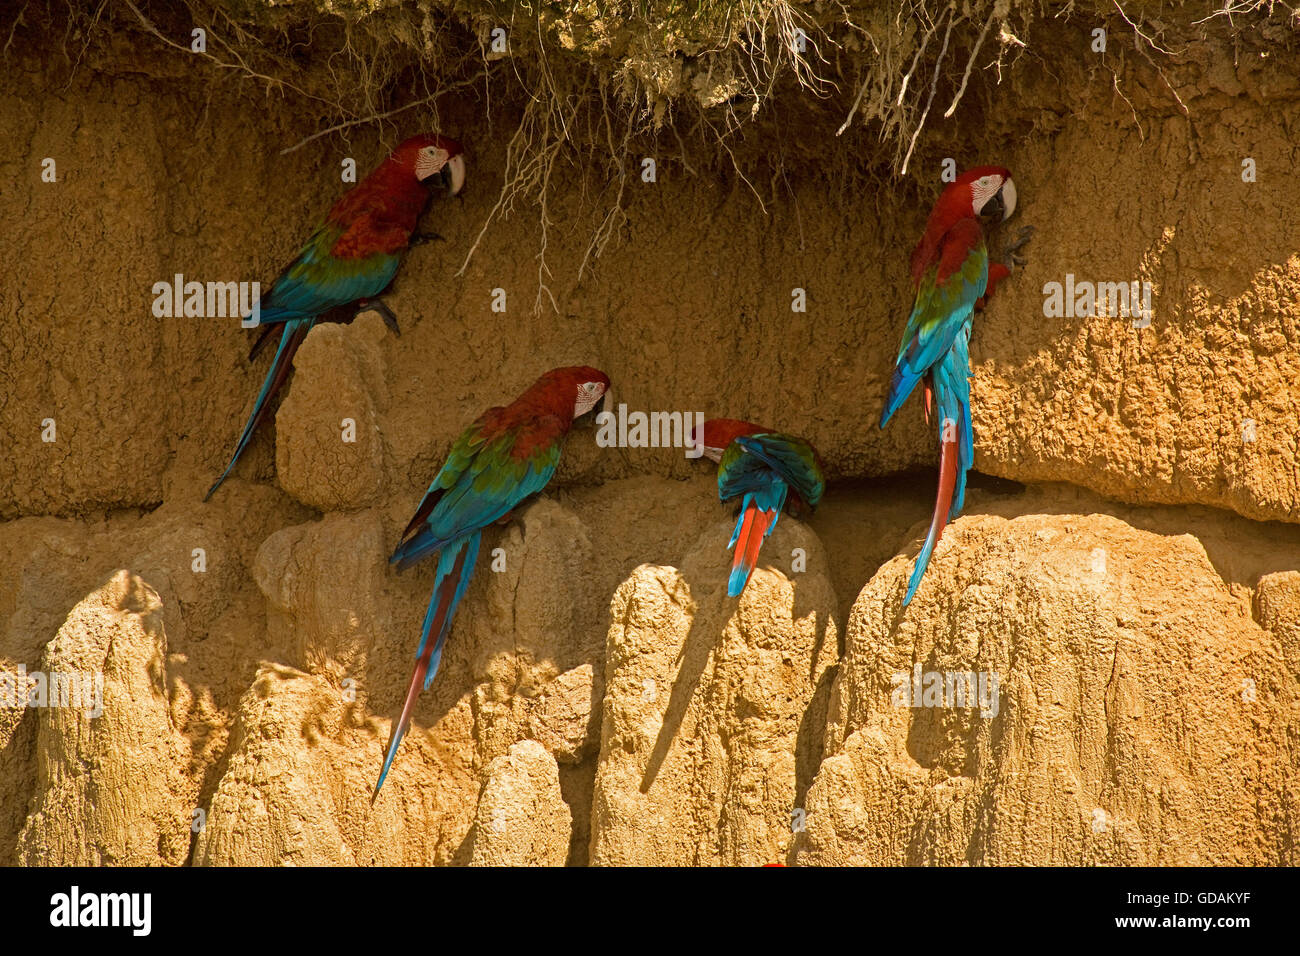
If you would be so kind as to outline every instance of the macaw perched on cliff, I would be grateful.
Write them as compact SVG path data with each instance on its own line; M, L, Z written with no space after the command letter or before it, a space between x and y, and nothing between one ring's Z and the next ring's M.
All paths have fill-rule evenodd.
M465 175L463 150L458 141L426 133L403 141L379 166L335 203L295 260L285 268L258 302L258 325L267 327L249 354L251 362L276 326L283 326L276 354L228 466L204 496L206 502L229 475L269 408L270 401L288 377L294 355L319 317L337 310L347 310L346 319L373 308L397 334L396 316L377 297L390 285L430 196L425 186L434 177L454 195L463 187ZM416 243L429 237L416 236Z
M409 723L420 691L429 687L435 677L455 609L467 590L478 552L482 530L495 522L503 522L520 503L541 491L551 479L560 460L561 444L574 420L600 406L611 381L602 371L584 366L558 368L544 374L510 406L490 408L459 437L402 535L402 541L389 559L400 571L429 555L438 554L435 582L416 653L417 662L399 719L393 725L383 766L371 801L377 798Z
M973 312L992 291L993 284L1010 273L1010 265L995 264L991 273L981 220L992 223L1004 221L1015 211L1016 191L1008 169L984 165L965 172L945 188L930 215L926 229L911 256L911 274L916 296L900 348L879 426L883 427L920 382L924 381L927 421L933 400L938 408L940 448L939 485L930 529L915 564L903 602L905 607L912 599L947 521L955 517L963 507L966 475L973 462L973 434L969 403L969 342ZM1010 257L1028 238L1028 231L1022 231L1022 238L1007 251Z
M788 502L791 513L798 516L815 508L823 495L825 484L818 455L809 442L748 422L726 419L711 419L704 422L701 435L694 438L694 447L702 447L703 455L719 463L718 480L719 499L724 502L743 496L741 510L728 548L734 548L733 564L728 584L728 596L740 596L755 568L761 544L774 529L782 509Z

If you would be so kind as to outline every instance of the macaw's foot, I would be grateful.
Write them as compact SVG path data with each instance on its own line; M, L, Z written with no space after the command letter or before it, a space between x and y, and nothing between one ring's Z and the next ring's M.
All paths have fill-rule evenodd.
M364 311L372 310L380 314L385 324L393 331L395 335L400 336L400 329L395 315L380 298L358 300L356 312L357 316Z
M513 511L509 511L500 517L496 522L497 525L507 525L512 519L513 515Z
M409 241L409 245L420 245L435 240L444 242L446 238L435 232L418 232L413 234Z
M1020 229L1014 242L1005 249L1002 263L1012 272L1016 266L1024 266L1029 260L1025 257L1017 254L1030 240L1035 230L1035 226L1027 225Z

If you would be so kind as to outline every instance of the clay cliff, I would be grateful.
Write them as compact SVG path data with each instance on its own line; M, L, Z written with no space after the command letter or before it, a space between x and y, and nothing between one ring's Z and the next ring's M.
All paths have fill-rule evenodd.
M10 209L0 246L10 265L0 295L0 674L99 674L103 708L0 706L0 865L1297 864L1300 800L1300 221L1289 212L1300 120L1300 56L1294 22L1265 8L1208 20L1189 4L1079 4L1049 11L1003 0L954 13L940 5L848 4L850 28L818 4L757 4L772 15L738 38L708 20L647 31L632 18L481 4L344 4L317 11L130 4L97 23L75 9L4 14L0 111L11 147L0 154ZM732 513L718 502L713 469L676 449L600 448L590 428L572 431L555 481L507 525L490 529L442 662L377 802L370 795L409 674L435 570L429 562L397 575L386 558L454 439L484 408L509 401L548 367L582 363L609 373L612 405L770 421L819 447L830 487L815 515L781 519L743 596L726 596ZM311 331L278 409L224 487L205 504L266 371L237 320L153 315L157 281L271 279L342 190L341 164L368 170L405 135L434 127L468 144L468 188L459 200L436 200L423 222L443 238L412 248L387 300L403 327L398 338L372 313ZM877 422L909 304L908 258L950 160L1010 167L1021 197L1011 228L1035 226L1026 259L977 318L971 348L976 465L963 514L948 526L913 603L901 599L934 502L935 439L915 398L883 431ZM1048 314L1049 284L1149 282L1149 316ZM814 77L779 50L783 8L815 43ZM733 54L765 35L768 89ZM938 703L905 699L933 673ZM943 701L968 673L975 700ZM191 51L193 27L211 30L206 54ZM515 45L492 49L498 23Z

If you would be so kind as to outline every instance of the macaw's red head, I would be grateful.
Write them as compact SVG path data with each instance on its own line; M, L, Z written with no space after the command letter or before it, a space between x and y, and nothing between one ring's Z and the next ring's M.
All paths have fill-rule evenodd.
M946 187L931 212L925 232L913 252L911 262L913 282L918 282L925 271L934 262L944 236L958 221L976 217L988 227L1009 218L1015 210L1017 198L1016 188L1007 168L995 166L979 166L961 173L954 182Z
M705 421L701 430L702 435L691 434L688 438L688 445L693 449L699 449L703 444L703 455L715 462L719 462L725 450L737 437L771 431L772 430L750 422L730 419L710 419Z
M459 193L464 186L465 178L464 150L460 143L450 138L434 134L422 134L407 139L396 148L390 156L389 160L412 174L419 182L425 182L436 176L452 196Z
M958 176L955 181L946 187L931 216L932 222L942 210L949 225L959 219L974 216L995 224L1009 218L1016 208L1016 189L1008 169L996 166L980 166L966 171Z
M536 405L539 409L561 418L576 419L599 407L610 385L609 377L600 370L586 366L574 366L553 369L540 377L520 399Z

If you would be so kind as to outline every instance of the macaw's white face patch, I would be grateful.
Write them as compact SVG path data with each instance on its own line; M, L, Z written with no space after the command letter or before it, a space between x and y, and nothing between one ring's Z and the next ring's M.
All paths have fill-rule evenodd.
M575 419L592 410L605 393L606 387L602 382L587 382L578 385L574 413Z
M703 452L704 455L715 463L720 463L722 457L725 449L708 446L705 446Z
M991 174L975 180L972 184L972 198L973 208L976 215L982 214L987 203L1001 191L1003 207L1003 220L1009 217L1015 208L1016 200L1016 194L1014 185L1010 178L1004 179L1001 175Z
M421 149L417 157L415 169L417 179L422 181L440 172L450 159L448 151L436 146L428 146Z

